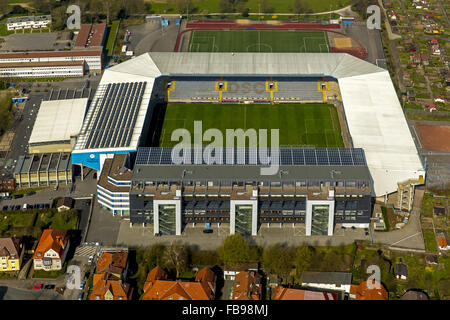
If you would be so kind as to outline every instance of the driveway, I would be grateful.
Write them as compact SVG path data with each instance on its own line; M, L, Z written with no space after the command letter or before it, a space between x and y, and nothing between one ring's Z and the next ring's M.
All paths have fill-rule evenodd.
M47 289L36 290L32 289L32 290L19 289L11 287L0 286L0 300L63 300L62 296L54 291L46 290Z

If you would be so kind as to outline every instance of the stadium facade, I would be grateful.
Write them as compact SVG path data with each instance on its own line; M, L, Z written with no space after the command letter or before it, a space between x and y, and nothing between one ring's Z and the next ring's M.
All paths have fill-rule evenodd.
M104 196L100 203L115 213L129 214L132 223L153 223L154 232L180 234L183 223L214 220L197 220L205 217L196 216L195 212L219 212L223 209L223 221L229 220L231 234L239 229L254 235L258 224L266 222L264 214L281 214L281 218L274 217L276 222L303 220L309 233L331 234L327 228L341 219L338 215L343 214L341 222L363 227L368 225L371 215L367 199L397 192L399 183L419 184L424 182L425 172L404 116L388 71L344 53L168 53L150 52L106 70L84 122L72 155L72 163L102 171L98 189ZM260 177L254 172L255 166L242 165L209 167L200 165L193 167L143 161L142 154L156 152L157 150L140 149L148 135L151 120L156 104L167 99L170 89L167 85L172 77L183 78L216 77L218 81L225 77L264 77L271 80L282 77L334 78L338 83L353 148L336 150L338 158L344 154L363 153L364 164L355 165L354 158L345 163L330 162L329 151L326 151L328 163L324 161L323 149L300 150L304 157L304 163L281 165L280 172L289 172L286 176ZM189 201L190 193L194 199L204 194L201 187L219 187L218 196L229 197L227 201ZM111 167L113 161L133 163L136 156L136 164L130 166L124 183L120 186L120 165ZM306 164L306 152L313 152L320 163ZM346 218L347 202L337 203L341 196L359 201L348 205L349 219ZM325 229L313 227L313 216L321 217ZM236 222L238 217L248 216L251 212L251 222ZM268 200L263 202L264 187L269 187ZM114 154L126 154L119 160L114 159ZM188 192L190 186L196 186L196 192ZM292 200L292 194L306 200ZM283 213L292 211L293 215L283 217ZM335 172L341 172L342 178L336 178ZM107 163L109 170L101 170ZM325 225L325 211L329 219ZM284 193L293 188L295 193ZM111 177L116 171L116 178Z

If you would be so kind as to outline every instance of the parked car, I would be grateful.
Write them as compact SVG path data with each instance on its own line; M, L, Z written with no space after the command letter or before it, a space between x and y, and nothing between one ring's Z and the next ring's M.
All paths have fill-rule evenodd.
M22 209L25 210L29 207L28 206L25 202L25 205L24 203ZM20 205L19 208L20 210ZM17 206L16 205L16 207L17 207ZM17 209L16 208L16 210L17 210Z
M82 300L83 298L84 292L80 292L78 296L78 300Z
M94 258L94 256L90 256L88 259L88 264L91 264L93 262Z
M14 208L14 210L20 210L20 205L16 205Z
M83 290L86 283L87 282L83 281L80 283L80 289Z
M17 194L12 197L15 199L21 198L24 196L21 194Z
M46 203L44 206L45 209L49 209L50 208L50 204Z
M8 196L4 197L4 200L12 200L12 197L11 196Z
M204 228L203 233L208 233L206 234L213 233L213 229L205 229Z
M49 285L45 285L44 288L45 289L51 290L55 288L55 285L53 284L47 284Z
M86 280L89 278L90 274L90 272L86 272L84 278Z
M41 283L37 284L36 283L33 287L33 289L34 289L38 290L43 288L43 284Z
M3 205L2 211L7 211L8 210L8 206L6 204L4 207Z
M36 192L35 191L31 191L31 192L26 193L26 196L30 196L36 194Z
M10 205L9 208L9 210L15 210L15 206L14 205ZM19 209L20 209L20 208L19 207Z
M43 209L44 208L44 204L40 203L42 204L39 204L39 209Z

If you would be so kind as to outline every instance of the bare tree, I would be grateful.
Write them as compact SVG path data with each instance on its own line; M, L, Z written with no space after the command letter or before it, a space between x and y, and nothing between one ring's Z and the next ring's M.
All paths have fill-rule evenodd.
M164 250L163 259L164 263L167 267L172 268L176 270L176 277L178 278L182 271L186 268L187 264L187 250L183 245L177 244L174 242Z

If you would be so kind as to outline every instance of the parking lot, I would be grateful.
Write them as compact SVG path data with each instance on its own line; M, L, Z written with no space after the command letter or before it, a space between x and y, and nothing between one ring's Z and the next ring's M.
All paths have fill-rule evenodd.
M211 225L213 233L204 233L205 224L198 224L194 226L191 224L186 225L181 236L165 236L155 237L153 231L153 225L148 225L144 227L141 225L134 225L130 227L129 221L121 221L120 228L117 238L117 245L124 245L136 247L157 244L169 245L174 241L179 241L184 244L200 248L202 250L214 250L218 248L229 234L229 224L222 223L219 228L216 223ZM266 246L276 243L280 243L292 246L296 246L304 244L318 246L339 246L353 243L356 240L370 240L370 235L368 235L364 229L342 229L341 225L336 225L333 236L328 237L320 236L306 236L305 229L305 225L301 224L294 225L290 224L271 224L269 227L265 224L260 226L257 237L248 237L249 243L261 246Z

